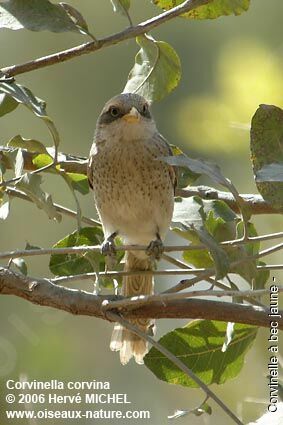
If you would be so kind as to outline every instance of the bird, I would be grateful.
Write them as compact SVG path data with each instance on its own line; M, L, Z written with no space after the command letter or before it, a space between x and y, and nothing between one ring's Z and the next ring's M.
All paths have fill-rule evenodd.
M166 140L158 131L150 110L149 102L142 96L136 93L123 93L117 95L106 102L98 119L96 125L93 143L91 147L87 168L89 183L93 191L96 208L102 224L105 239L102 245L102 253L109 254L115 252L115 237L119 236L124 244L147 246L146 251L126 250L124 272L154 270L156 259L160 259L163 249L163 241L169 229L173 213L176 182L176 174L174 168L160 158L173 154ZM110 346L111 351L120 351L120 361L125 366L133 356L137 364L143 364L145 355L149 350L147 342L116 322L112 335ZM137 274L123 277L121 294L126 297L133 297L153 294L154 283L152 274ZM153 320L140 318L130 321L144 332L153 335L155 327Z

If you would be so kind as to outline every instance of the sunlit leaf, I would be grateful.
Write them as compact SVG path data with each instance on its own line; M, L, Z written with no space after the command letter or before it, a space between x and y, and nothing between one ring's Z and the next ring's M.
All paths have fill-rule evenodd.
M191 197L182 199L175 203L173 219L173 230L180 236L190 241L194 245L200 245L202 242L199 232L205 225L205 228L217 243L241 238L243 235L243 224L236 215L225 202L218 200L204 200L198 197ZM265 284L268 274L256 269L258 261L254 259L238 264L240 265L231 267L230 271L240 275L253 286ZM257 243L248 243L243 245L229 246L223 247L228 257L230 264L235 261L251 256L256 255L259 251L260 245L258 241ZM212 250L209 254L208 250L203 249L201 250L189 250L183 252L183 257L186 262L197 267L212 268L215 264L213 260ZM256 229L252 223L248 223L248 233L250 237L257 236ZM227 263L224 256L223 258L224 271ZM218 250L216 255L221 254ZM210 247L205 243L208 249ZM192 225L195 230L193 232Z
M259 182L264 182L273 181L282 182L283 184L283 162L281 163L274 163L263 166L260 170L257 171L256 176L256 181Z
M194 173L208 175L206 176L210 177L214 182L229 188L229 180L225 178L222 174L219 166L218 165L207 162L200 159L194 159L190 158L184 154L180 154L182 155L171 156L161 158L162 160L170 165L180 167L186 167L190 169Z
M33 94L29 89L14 82L0 82L0 92L10 95L13 99L29 108L35 115L42 119L48 128L51 134L55 148L59 146L59 134L51 118L47 115L46 108L46 103L40 99L33 95Z
M33 245L28 242L26 242L25 250L27 250L40 249L40 247L36 245Z
M4 115L9 113L13 111L18 106L18 102L16 101L10 96L6 94L2 93L0 93L0 117L4 116Z
M74 190L76 190L82 194L84 195L89 193L89 185L87 176L82 174L74 173L67 173L67 175L69 178L71 182L71 184Z
M22 149L18 149L16 157L15 166L15 177L19 177L23 174L24 166L24 159Z
M270 270L258 270L255 278L253 281L253 288L256 289L264 289L266 284L269 280L270 276ZM266 264L265 262L259 261L257 263L258 266L265 266Z
M186 167L178 167L177 174L177 184L179 188L184 188L190 185L196 181L200 176L200 174L199 173L195 173L190 170ZM173 153L173 155L179 155L184 153L182 151L178 146L170 144L170 147Z
M195 415L198 416L203 415L201 414L205 413L209 415L213 414L212 413L212 409L211 406L207 403L203 403L200 407L196 409L196 411Z
M241 324L235 324L234 331L234 336L226 351L222 353L222 348L226 333L226 324L222 322L202 320L204 321L194 321L183 328L178 328L162 337L158 342L165 347L177 357L208 385L215 383L222 384L228 380L237 376L240 372L244 363L245 356L252 344L257 334L257 328L252 326ZM194 387L198 385L166 357L155 348L153 346L144 358L145 364L158 378L169 383L179 385Z
M275 163L283 165L283 110L278 107L271 105L260 105L252 119L251 132L251 157L255 176L262 169L267 166ZM257 187L263 198L275 208L279 209L283 209L283 181L278 181L274 182L268 181L262 181L256 180Z
M24 138L20 135L17 135L8 141L7 146L12 147L24 149L30 152L44 153L48 153L45 147L40 141L32 139L28 139Z
M213 19L217 18L221 16L230 15L239 15L244 12L248 10L250 4L250 0L213 0L205 5L200 6L180 16L187 18L196 19ZM183 3L183 0L153 0L154 3L163 9L167 10L173 8L179 4Z
M62 216L57 212L55 207L53 203L51 195L43 191L40 185L42 181L42 177L36 174L25 173L21 178L16 184L16 187L28 195L31 200L36 204L38 208L43 209L47 214L50 219L54 219L60 221Z
M213 260L216 271L216 279L221 279L226 276L229 270L229 258L227 254L224 249L220 246L210 233L204 227L196 231L200 241L202 243L207 247L211 256ZM205 227L205 222L204 225Z
M127 16L127 13L130 7L131 0L111 0L111 1L113 8L114 12L118 12L125 16Z
M10 207L10 203L8 195L6 195L6 193L2 194L2 196L0 191L0 219L3 220L7 219L8 215L9 215Z
M47 0L11 0L0 2L0 28L8 28L13 30L26 29L33 31L41 31L46 30L54 32L60 32L71 31L78 32L80 31L78 27L73 21L61 5L55 4Z
M86 21L80 12L75 8L67 3L63 2L58 3L66 12L69 17L78 29L79 29L81 33L90 35L87 23Z
M225 352L227 349L232 340L234 332L234 329L235 323L231 322L228 322L227 325L226 330L225 341L223 342L222 351L223 352Z
M37 116L42 117L47 117L46 108L46 103L42 100L33 95L33 94L29 89L14 82L9 83L5 82L0 82L0 92L10 95L13 99L19 103L23 104L33 111Z
M216 228L216 224L220 219L221 224L226 223L218 214L213 223L211 214L214 207L216 211L222 211L224 217L229 217L229 220L235 220L235 215L224 202L218 201L204 201L198 197L191 197L175 203L173 222L177 227L173 229L180 235L191 241L193 245L204 244L208 250L192 250L183 252L183 257L185 261L198 267L211 267L215 266L217 278L221 279L226 275L229 269L229 259L227 254L223 248L219 245L215 235L217 235ZM225 239L225 226L222 227L223 235ZM182 227L179 227L180 223Z
M22 274L26 276L27 274L28 268L27 270L27 265L24 259L22 258L14 258L13 257L12 262Z
M149 36L144 35L136 38L140 48L140 49L135 58L135 64L129 74L127 83L124 89L124 93L128 92L137 93L143 96L150 102L160 100L172 91L179 83L181 75L181 66L179 57L173 48L167 43L155 40Z
M42 154L37 155L32 159L32 163L34 164L37 169L40 168L44 167L51 164L53 162L53 158L47 153L46 154L42 153Z
M213 414L212 413L212 410L208 403L204 402L198 407L194 409L186 410L178 410L172 415L168 416L168 419L174 419L185 416L189 414L192 414L196 416L200 416L205 413L209 415Z
M90 252L86 254L52 254L50 260L49 267L52 273L60 276L78 274L93 272L94 270L92 264L88 259L87 256L89 256L94 264L96 264L99 270L104 270L105 264L105 257L99 252ZM85 227L70 234L57 242L52 248L58 248L80 246L84 245L87 246L101 245L104 238L102 229L98 226L93 227Z

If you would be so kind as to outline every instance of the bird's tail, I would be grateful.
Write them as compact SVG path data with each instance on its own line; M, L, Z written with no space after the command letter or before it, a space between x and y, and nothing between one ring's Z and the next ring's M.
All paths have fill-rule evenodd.
M123 365L128 363L133 356L138 364L143 364L143 358L148 351L148 344L147 342L123 327L120 324L116 323L111 337L110 348L113 351L120 351L120 360ZM153 292L153 276L149 275L138 275L134 276L127 276L123 278L122 295L127 297L143 295L151 295ZM150 258L140 259L135 256L132 252L127 252L124 271L139 271L152 270L152 261ZM147 319L136 319L130 321L144 332L153 334L154 323L153 320Z

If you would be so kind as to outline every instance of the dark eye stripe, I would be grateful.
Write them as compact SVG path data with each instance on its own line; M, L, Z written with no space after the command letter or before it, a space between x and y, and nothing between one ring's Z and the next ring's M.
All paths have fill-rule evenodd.
M106 111L100 116L99 120L99 124L109 124L115 121L123 116L124 115L120 112L116 115L118 116L113 116L110 111Z

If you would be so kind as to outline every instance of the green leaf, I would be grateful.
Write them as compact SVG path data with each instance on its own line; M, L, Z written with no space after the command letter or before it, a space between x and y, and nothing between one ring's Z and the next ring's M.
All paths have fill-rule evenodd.
M175 226L181 224L181 229L188 230L193 226L198 229L202 227L203 223L203 208L204 204L202 199L197 196L186 198L182 198L176 202L175 201L174 207L174 211L172 221Z
M89 185L87 176L82 174L74 173L66 173L69 178L71 182L71 184L74 190L76 190L82 194L84 195L89 193Z
M173 223L180 224L182 227L178 229L174 229L177 233L189 240L194 244L204 244L208 249L208 251L202 250L184 251L183 257L188 263L193 264L197 267L210 267L215 266L217 279L223 278L227 273L229 269L229 259L225 251L214 237L215 229L215 223L212 227L212 219L210 216L211 210L208 209L218 205L218 209L223 209L227 213L227 209L226 204L218 203L222 201L206 201L206 205L200 197L184 198L181 202L176 202L174 210ZM234 221L234 213L232 213L233 219ZM219 216L215 221L219 220Z
M50 132L52 136L54 145L56 147L58 147L60 139L59 134L51 118L47 115L46 108L46 103L40 99L33 95L33 93L27 88L13 82L0 82L0 92L10 95L13 99L29 108L33 113L44 121Z
M111 0L112 5L115 13L120 13L125 16L128 17L128 10L130 9L130 5L131 1L129 0Z
M269 280L270 276L270 270L259 270L258 269L257 274L253 282L253 289L264 289L266 284ZM266 264L266 263L261 261L257 261L257 265L261 266L265 266Z
M186 167L179 167L177 171L177 186L180 188L184 188L190 185L196 181L200 176L200 174L196 173L193 172ZM173 155L178 155L183 154L182 150L177 146L175 145L170 144L170 147L173 153Z
M15 176L16 178L20 177L23 173L24 167L24 159L22 149L18 149L16 157L15 166Z
M50 260L49 267L52 273L59 276L79 274L93 272L94 270L90 261L88 261L86 254L57 254L52 254ZM102 229L99 225L94 227L85 227L68 235L56 243L52 248L61 248L79 246L85 245L86 246L101 245L104 238ZM105 257L99 252L90 252L86 253L90 256L92 262L97 265L99 270L104 270L105 264Z
M89 32L88 26L86 21L80 12L75 8L67 3L63 2L58 3L65 11L69 17L82 34L92 35Z
M182 167L186 167L190 169L194 173L207 175L209 177L215 182L228 188L230 187L230 181L223 176L219 166L199 159L194 159L190 158L184 154L174 156L166 157L161 157L160 159L172 166Z
M276 163L282 166L283 162L283 110L273 105L260 105L252 119L251 128L251 157L255 176L262 169L268 165ZM272 182L268 181L265 182L256 180L257 187L263 198L275 208L279 209L283 209L283 182L281 181Z
M234 329L235 323L231 322L228 322L227 325L226 330L225 341L223 342L222 351L223 352L225 352L227 349L232 340L234 332Z
M46 103L42 100L34 96L32 92L29 89L14 82L9 83L5 82L0 82L0 92L4 93L11 96L17 102L25 105L31 110L38 116L42 118L47 117L46 108ZM1 13L1 7L0 10Z
M135 64L129 74L127 83L124 89L124 92L128 92L137 93L143 96L150 102L160 100L177 87L181 77L181 66L179 57L173 48L167 43L155 40L149 36L144 35L138 37L136 39L140 49L135 58Z
M47 214L50 219L54 219L57 221L61 221L61 215L57 212L55 207L53 203L51 195L50 195L43 191L40 185L42 181L42 177L37 174L25 173L21 178L16 184L16 187L28 195L31 200L36 204L39 209L43 209Z
M227 254L224 249L223 249L206 229L205 227L196 231L200 241L202 243L207 247L211 256L213 260L216 271L216 279L220 279L224 278L227 274L229 270L229 259Z
M217 18L221 16L232 15L239 15L248 10L250 4L250 0L212 0L209 4L200 6L191 11L181 15L183 17L193 19L213 19ZM167 10L172 8L184 2L181 0L153 0L154 3L163 9Z
M198 411L194 414L197 416L199 416L203 414L204 413L209 414L207 415L211 415L212 414L212 410L211 406L207 403L203 403L197 410Z
M27 29L33 31L41 31L46 30L54 32L63 32L67 31L80 32L80 28L75 24L69 15L60 4L58 5L54 4L47 0L11 0L4 2L0 2L0 28L8 28L12 30Z
M25 250L42 249L38 246L34 245L32 245L28 242L26 242Z
M237 216L225 202L217 200L203 200L198 197L189 197L175 203L173 219L174 228L172 229L180 236L191 241L192 245L198 245L202 242L200 230L204 227L216 243L237 239L243 237L243 223L239 221ZM224 272L227 265L227 258L223 253L224 247L217 245L215 246L216 252L210 247L208 241L202 241L210 249L210 253L206 250L192 250L183 252L183 257L186 262L197 267L212 268L217 262L217 256L220 255L221 263L224 267ZM257 260L251 260L231 268L231 272L238 274L252 285L262 285L268 275L256 270ZM249 243L244 245L230 246L225 246L225 252L228 257L230 263L244 258L248 256L256 255L259 251L260 243ZM256 229L252 223L248 223L248 232L249 236L257 236ZM222 251L217 250L218 246ZM192 225L195 230L192 229Z
M168 419L174 419L185 416L189 414L192 414L196 416L200 416L205 413L209 415L213 414L212 413L212 410L210 406L206 403L204 402L198 407L194 409L188 410L178 410L172 415L168 416Z
M5 149L3 146L0 151L0 165L1 173L3 174L5 173L7 169L11 169L14 168L16 160L17 153L17 149Z
M38 169L46 166L51 164L53 161L53 159L48 153L44 154L45 153L37 155L32 159L32 163L35 165L36 169ZM48 170L51 171L52 169ZM54 169L53 171L55 171Z
M8 195L5 194L7 193L1 194L1 191L0 194L0 219L2 220L6 220L9 214L10 208L10 201Z
M194 321L183 328L178 328L162 337L159 342L177 357L201 379L208 385L215 384L223 384L228 380L236 377L240 372L244 363L244 359L256 336L257 328L255 327L242 324L235 324L234 329L234 336L226 351L222 352L222 348L226 333L226 324L222 322L202 320L204 321ZM197 387L197 384L161 353L157 349L152 347L144 359L145 365L160 379L169 383L174 384L192 387Z
M256 181L259 182L277 181L283 183L283 162L281 163L274 163L263 166L256 174Z
M17 135L8 141L7 146L12 147L24 149L28 151L28 152L47 153L47 151L44 145L39 141L32 139L28 139L24 138L20 135Z
M18 106L18 102L16 101L10 96L6 94L2 93L0 93L0 117L4 116L4 115L9 113L13 111Z
M28 271L26 262L25 261L23 258L14 258L13 257L12 262L18 269L22 274L26 276Z

